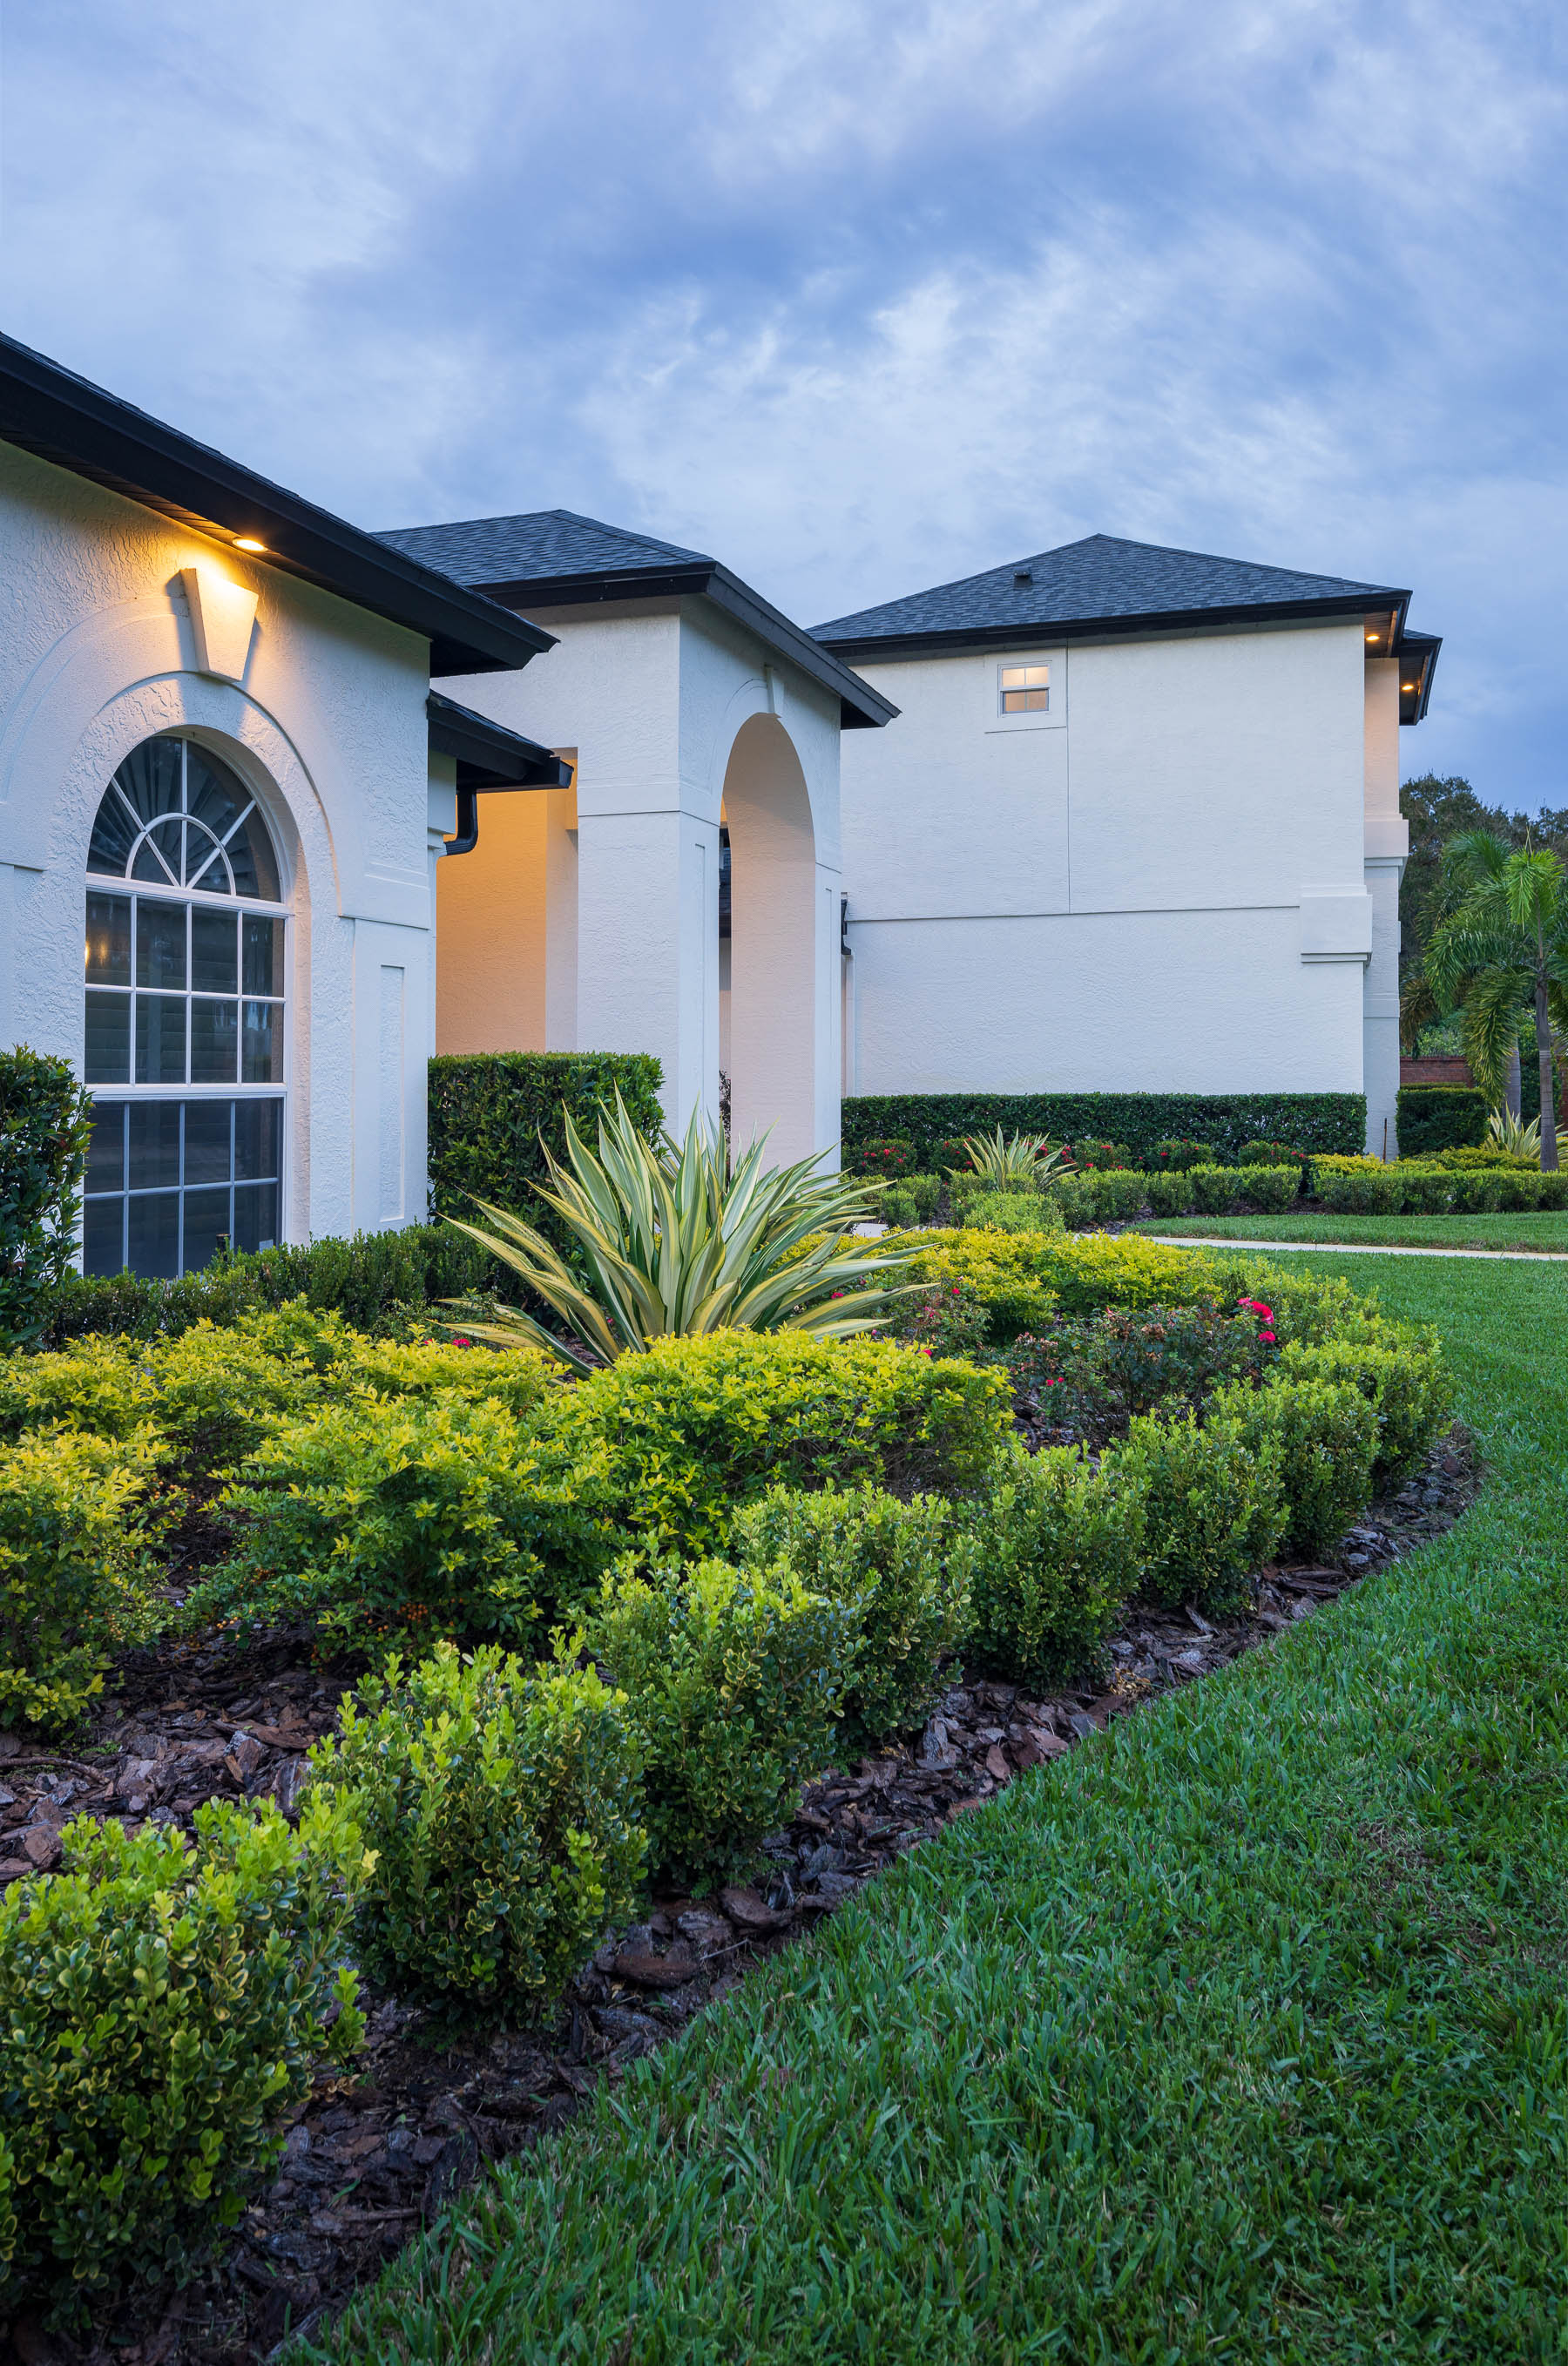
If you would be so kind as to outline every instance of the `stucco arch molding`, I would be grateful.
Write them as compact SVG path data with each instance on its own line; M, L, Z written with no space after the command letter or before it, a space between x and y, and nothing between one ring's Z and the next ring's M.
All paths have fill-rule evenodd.
M302 862L310 897L344 908L335 851L323 801L291 734L278 718L242 688L196 673L186 641L190 623L166 601L141 600L96 613L62 636L36 667L0 729L0 860L26 871L78 873L84 865L94 819L105 787L118 763L140 741L161 731L187 728L207 738L246 774L275 825L290 867Z

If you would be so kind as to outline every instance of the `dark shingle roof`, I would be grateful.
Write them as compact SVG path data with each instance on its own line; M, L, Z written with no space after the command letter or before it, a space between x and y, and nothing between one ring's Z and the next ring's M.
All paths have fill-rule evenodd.
M817 638L846 654L857 648L869 655L878 644L953 643L1117 625L1152 627L1194 617L1217 622L1262 613L1311 614L1398 607L1402 615L1408 592L1097 535L958 580L813 627Z
M378 539L470 586L581 575L715 564L709 556L558 509L389 531Z
M898 711L816 639L784 616L711 556L560 510L388 531L380 538L398 551L523 611L641 599L701 598L721 609L839 698L841 727L878 727Z
M214 538L231 544L243 535L261 545L260 564L301 579L429 639L433 675L517 669L552 644L550 636L419 560L278 486L14 340L0 335L0 440Z

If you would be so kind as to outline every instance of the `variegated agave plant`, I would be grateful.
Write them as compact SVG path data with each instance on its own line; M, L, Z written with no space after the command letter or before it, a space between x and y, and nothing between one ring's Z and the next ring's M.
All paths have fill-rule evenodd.
M1021 1181L1038 1183L1049 1176L1072 1171L1074 1164L1062 1146L1053 1149L1048 1136L1016 1132L1006 1136L998 1124L994 1136L964 1137L964 1145L970 1157L970 1170L993 1188Z
M764 1143L754 1144L730 1173L725 1141L694 1112L682 1143L651 1143L637 1129L617 1092L615 1110L602 1117L595 1157L566 1113L567 1167L546 1150L551 1182L532 1187L576 1241L590 1279L584 1283L542 1234L515 1213L479 1201L491 1229L449 1219L519 1275L556 1313L587 1354L575 1350L519 1309L501 1309L492 1322L462 1321L464 1334L499 1346L532 1343L581 1368L643 1349L659 1337L736 1328L801 1331L823 1339L873 1329L886 1315L886 1293L908 1258L854 1238L851 1227L873 1215L877 1187L822 1175L812 1160L780 1168L762 1166Z

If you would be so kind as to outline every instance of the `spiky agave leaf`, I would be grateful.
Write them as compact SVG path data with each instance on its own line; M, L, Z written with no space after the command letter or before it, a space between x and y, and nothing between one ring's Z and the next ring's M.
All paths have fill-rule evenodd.
M596 1156L565 1113L566 1166L545 1148L550 1181L532 1187L578 1244L590 1275L585 1285L538 1231L512 1211L478 1202L491 1229L448 1218L514 1271L554 1310L589 1355L577 1354L521 1310L502 1309L493 1323L463 1322L468 1335L499 1345L526 1341L579 1365L643 1349L656 1337L730 1328L797 1329L818 1337L843 1336L873 1327L882 1317L886 1284L908 1262L907 1254L852 1245L851 1227L869 1215L874 1189L820 1174L813 1159L782 1168L763 1167L764 1143L754 1143L731 1172L723 1138L694 1111L680 1144L666 1135L655 1145L637 1131L617 1092L615 1109L601 1117Z
M1070 1171L1074 1165L1061 1146L1053 1151L1048 1135L1016 1132L1007 1136L998 1123L994 1135L963 1139L971 1162L971 1171L995 1187L1021 1180L1036 1181L1052 1173Z

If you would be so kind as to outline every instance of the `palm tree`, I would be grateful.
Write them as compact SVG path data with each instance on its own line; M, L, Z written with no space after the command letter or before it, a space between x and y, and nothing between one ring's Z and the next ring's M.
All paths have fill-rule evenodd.
M1541 1166L1544 1171L1557 1169L1557 1134L1551 1087L1553 1048L1561 1053L1568 1026L1568 873L1557 854L1531 844L1512 851L1490 831L1475 829L1451 841L1444 855L1447 915L1435 929L1424 962L1426 978L1443 1008L1461 1008L1464 1046L1473 1073L1495 1106L1502 1101L1510 1044L1517 1049L1518 1006L1534 1004L1540 1082Z

